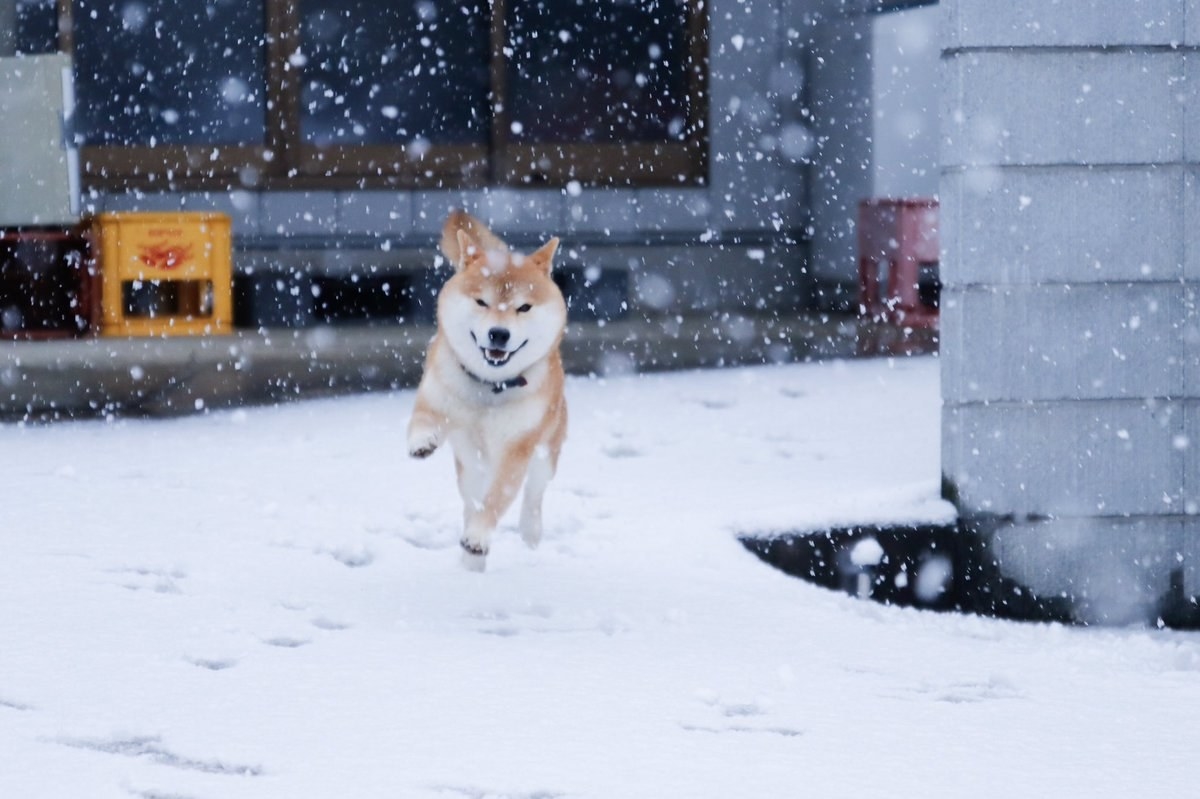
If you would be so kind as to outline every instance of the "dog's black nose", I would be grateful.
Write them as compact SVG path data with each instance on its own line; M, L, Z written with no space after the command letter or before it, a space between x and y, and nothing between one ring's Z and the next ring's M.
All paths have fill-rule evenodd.
M495 327L488 330L488 340L489 346L497 349L501 349L505 348L510 338L510 332L506 328Z

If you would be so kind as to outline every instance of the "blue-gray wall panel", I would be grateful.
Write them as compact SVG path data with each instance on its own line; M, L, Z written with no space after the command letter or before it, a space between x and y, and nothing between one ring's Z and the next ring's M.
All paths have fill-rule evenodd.
M945 173L941 185L947 212L954 215L944 227L945 264L941 276L947 285L997 284L1078 283L1102 281L1161 281L1181 278L1185 236L1196 239L1200 225L1186 225L1183 168L1177 167L1051 167L969 168Z
M1129 164L1178 162L1183 154L1183 53L1171 51L995 51L958 53L948 57L942 165L1053 164Z
M1017 0L943 0L947 21L945 46L950 47L1036 46L1041 47L1147 45L1168 45L1182 41L1184 34L1184 4L1178 0ZM1196 24L1189 20L1188 28L1194 29Z
M353 191L337 193L336 201L338 232L350 234L404 235L411 233L413 225L411 198L407 192L395 191Z
M1184 233L1183 276L1186 281L1200 282L1200 215L1200 168L1188 166L1185 170L1183 209L1185 222Z
M284 191L261 194L261 232L267 235L290 236L326 236L335 232L337 216L335 195L331 192L317 191Z
M585 188L576 196L568 196L565 203L563 228L565 232L577 234L603 234L607 232L619 233L635 230L639 213L638 193L631 189L600 190L593 188Z
M1182 454L1184 465L1184 513L1196 518L1196 524L1200 527L1200 400L1194 396L1184 404L1184 429L1172 439L1172 447ZM1198 541L1196 554L1200 557L1200 541Z
M1003 287L954 291L947 297L948 363L945 368L943 396L954 401L1053 400L1162 397L1180 397L1183 391L1184 332L1187 312L1182 291L1178 283Z
M943 472L958 490L961 511L1005 514L1085 516L1158 515L1183 512L1184 453L1174 447L1173 441L1184 429L1183 408L1174 402L1131 400L1082 401L948 405L943 413Z

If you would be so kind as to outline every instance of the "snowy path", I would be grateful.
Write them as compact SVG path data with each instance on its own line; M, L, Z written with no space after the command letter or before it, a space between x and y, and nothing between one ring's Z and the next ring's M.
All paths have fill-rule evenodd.
M0 566L0 797L222 797L782 797L834 795L918 797L1181 796L1197 788L1193 737L1200 719L1200 637L1187 634L1033 626L885 608L820 590L774 572L741 549L734 530L949 516L938 494L937 363L921 359L747 369L569 383L573 427L560 474L547 495L547 540L529 553L511 528L500 534L483 577L457 569L458 504L447 454L416 463L402 455L411 392L222 413L168 422L120 421L0 428L0 448L8 465ZM917 453L916 464L896 470L894 452Z

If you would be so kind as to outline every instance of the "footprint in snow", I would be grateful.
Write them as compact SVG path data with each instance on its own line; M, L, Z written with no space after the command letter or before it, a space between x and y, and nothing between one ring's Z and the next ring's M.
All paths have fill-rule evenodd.
M681 723L680 728L686 731L715 734L732 733L752 733L774 735L785 737L797 737L803 735L802 731L784 727L759 727L743 725L714 726L687 724Z
M630 445L622 443L616 443L603 448L603 453L610 458L619 459L639 457L643 455L642 451Z
M124 576L124 581L118 584L127 590L134 591L147 591L160 594L183 594L178 581L186 579L187 573L180 569L162 569L142 567L128 567L105 570L109 573Z
M736 406L736 402L732 400L709 398L692 400L691 402L698 405L707 410L726 410Z
M311 625L318 629L326 631L340 631L350 629L351 625L324 617L318 617L311 620Z
M270 646L287 649L295 649L311 644L310 640L301 638L286 636L279 636L270 638L263 639L263 643Z
M217 775L242 776L260 776L265 773L261 766L232 763L218 759L202 759L183 756L165 747L158 736L135 736L123 738L99 739L60 739L56 742L67 747L144 760L177 769Z
M719 697L706 693L700 697L701 702L718 714L718 719L709 723L694 723L680 722L679 726L686 731L717 734L724 733L744 733L765 734L786 737L795 737L803 735L803 731L790 727L768 723L769 717L768 711L755 702L737 703L728 703L721 701Z
M237 665L238 661L232 658L186 658L187 662L199 668L211 671L223 671L232 668Z
M328 555L346 567L355 569L369 566L375 562L375 554L366 547L359 546L357 547L341 547L319 550L319 553Z
M530 792L512 793L468 786L437 785L431 787L439 794L450 797L461 797L465 799L561 799L567 795L560 792L548 790L535 790Z

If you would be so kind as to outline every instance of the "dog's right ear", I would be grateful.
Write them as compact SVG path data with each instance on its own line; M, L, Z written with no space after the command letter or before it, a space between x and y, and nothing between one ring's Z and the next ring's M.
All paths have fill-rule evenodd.
M460 227L456 232L456 242L458 246L458 257L453 264L457 272L477 266L483 266L486 262L486 256L483 250L473 237Z

